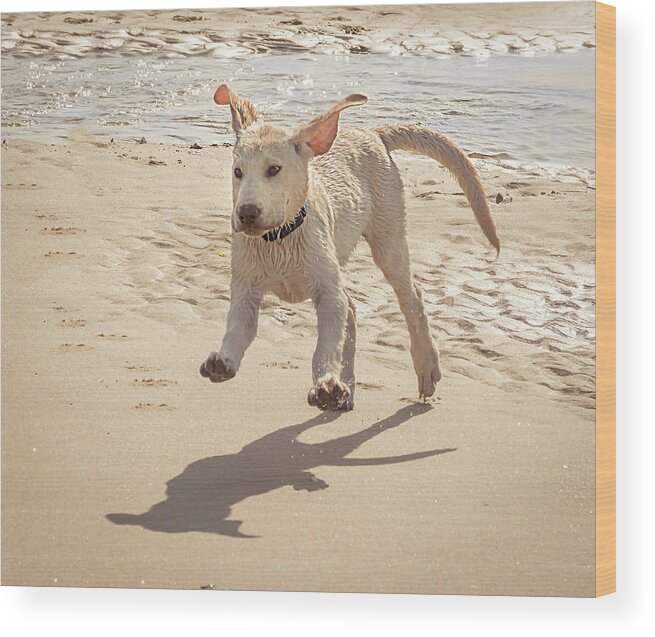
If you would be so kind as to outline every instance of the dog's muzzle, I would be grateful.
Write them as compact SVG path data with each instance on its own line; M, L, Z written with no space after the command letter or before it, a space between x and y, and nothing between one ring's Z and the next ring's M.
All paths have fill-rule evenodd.
M261 209L257 205L251 204L244 204L239 206L237 212L237 216L239 220L244 227L252 227L261 214Z

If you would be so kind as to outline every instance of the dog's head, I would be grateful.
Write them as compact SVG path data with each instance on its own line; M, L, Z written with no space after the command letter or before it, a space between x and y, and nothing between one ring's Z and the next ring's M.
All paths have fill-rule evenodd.
M337 133L339 114L345 108L366 103L367 97L357 94L348 96L325 113L307 123L301 125L292 132L262 122L252 103L236 94L223 84L215 91L214 100L218 105L230 105L232 123L237 139L233 154L232 178L233 186L233 203L232 226L235 232L244 232L247 236L258 237L267 231L292 221L304 203L308 186L308 164L312 157L329 152Z

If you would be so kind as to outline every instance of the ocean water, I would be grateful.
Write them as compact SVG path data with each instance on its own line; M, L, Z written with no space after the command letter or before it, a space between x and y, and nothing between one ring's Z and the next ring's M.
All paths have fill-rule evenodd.
M228 82L233 89L252 100L266 120L291 127L314 116L348 93L365 93L369 98L368 105L347 110L342 117L342 125L369 126L391 123L421 123L450 137L468 152L491 156L494 161L511 166L533 167L592 182L594 173L594 150L595 48L582 46L570 52L547 51L529 55L508 52L482 56L451 50L448 54L402 51L354 53L338 49L312 50L216 48L204 53L150 49L147 53L131 49L105 50L90 46L70 56L46 49L37 53L18 46L2 46L2 138L14 136L48 142L64 142L72 128L84 128L101 140L147 137L148 141L206 145L233 141L227 109L215 106L211 96L220 82Z

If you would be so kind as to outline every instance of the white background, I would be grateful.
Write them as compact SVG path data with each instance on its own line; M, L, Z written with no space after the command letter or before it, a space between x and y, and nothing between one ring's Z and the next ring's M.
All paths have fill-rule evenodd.
M0 623L5 635L85 636L214 634L238 637L264 633L268 635L370 635L530 635L630 635L655 634L654 542L653 505L655 501L653 398L655 394L652 329L654 288L655 202L652 192L655 182L653 119L655 62L652 28L655 13L649 0L612 0L617 7L618 99L617 111L618 173L617 228L618 250L618 359L617 380L618 402L618 557L618 593L601 599L543 599L288 593L234 593L230 592L0 588ZM2 11L28 11L186 8L326 4L368 4L351 0L322 0L140 0L136 3L117 0L3 0Z

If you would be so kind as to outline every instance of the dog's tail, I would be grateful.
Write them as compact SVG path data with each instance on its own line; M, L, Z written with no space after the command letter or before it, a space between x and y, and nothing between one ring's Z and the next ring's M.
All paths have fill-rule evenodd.
M465 195L473 211L479 225L486 237L499 255L500 249L500 243L485 193L475 168L460 148L440 134L419 126L411 125L378 127L376 130L388 151L403 150L427 156L437 161L450 171L457 180Z

